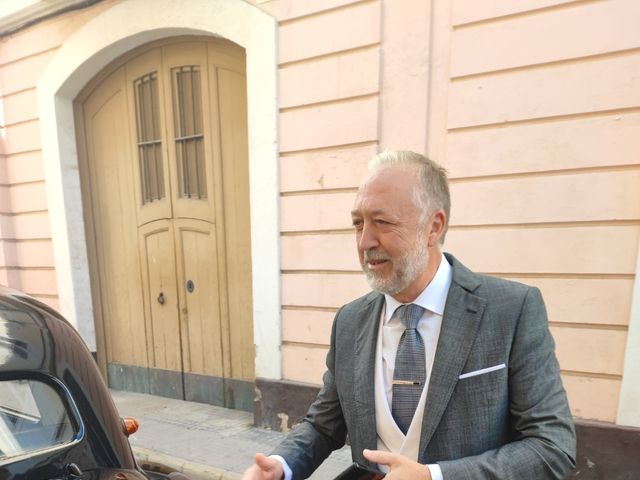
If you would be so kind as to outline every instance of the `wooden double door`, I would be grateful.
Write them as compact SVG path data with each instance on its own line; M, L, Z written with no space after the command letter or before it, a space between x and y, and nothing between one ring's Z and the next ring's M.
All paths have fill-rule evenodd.
M186 38L152 44L128 54L95 78L76 99L76 119L87 239L100 360L113 387L252 410L254 370L245 69L244 50L226 40Z

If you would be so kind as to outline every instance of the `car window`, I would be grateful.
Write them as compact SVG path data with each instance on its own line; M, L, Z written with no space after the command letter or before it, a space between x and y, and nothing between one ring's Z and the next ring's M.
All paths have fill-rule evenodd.
M78 432L76 425L66 408L65 403L57 391L48 384L35 380L9 380L0 382L0 463L4 463L8 458L39 450L63 445L74 440Z

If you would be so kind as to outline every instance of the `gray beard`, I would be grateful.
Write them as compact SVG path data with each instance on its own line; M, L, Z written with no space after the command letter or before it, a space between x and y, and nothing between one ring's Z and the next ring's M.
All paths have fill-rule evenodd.
M366 262L363 269L368 283L371 289L393 296L404 290L420 276L426 267L428 262L428 252L426 244L423 238L419 236L413 249L404 253L397 259L393 263L394 270L392 276L384 278L378 277L368 269ZM365 258L377 257L375 253L367 254L365 251Z

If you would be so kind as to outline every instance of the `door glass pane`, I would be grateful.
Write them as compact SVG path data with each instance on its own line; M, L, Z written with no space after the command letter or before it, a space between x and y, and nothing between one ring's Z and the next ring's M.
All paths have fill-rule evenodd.
M143 204L159 200L165 197L163 170L159 116L157 84L157 74L154 72L137 79L134 83L136 109L138 149L140 170L141 185Z
M207 199L207 194L204 155L204 143L202 113L200 66L183 66L172 69L173 113L174 117L176 150L179 190L180 198Z

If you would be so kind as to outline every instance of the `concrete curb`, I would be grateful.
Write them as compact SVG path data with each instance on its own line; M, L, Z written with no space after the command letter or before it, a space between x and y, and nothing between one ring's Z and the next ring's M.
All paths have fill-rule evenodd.
M164 465L187 476L192 480L240 480L242 476L238 473L221 469L208 465L193 462L155 451L140 447L132 446L132 450L137 462L142 466L146 463Z

